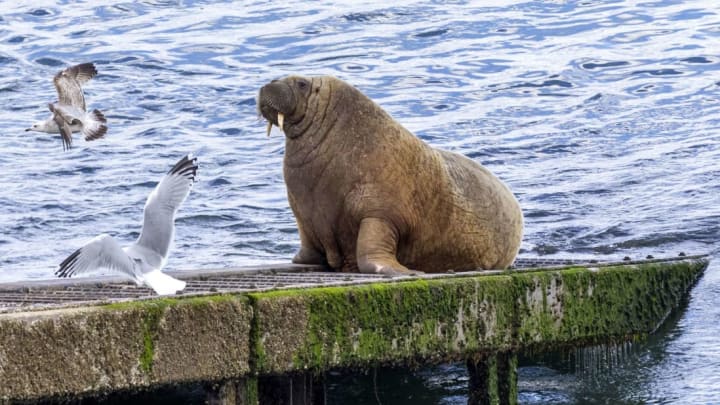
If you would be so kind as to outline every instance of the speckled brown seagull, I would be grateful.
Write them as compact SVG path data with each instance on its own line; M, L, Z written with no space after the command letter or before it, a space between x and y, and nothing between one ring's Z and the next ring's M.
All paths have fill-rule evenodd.
M82 132L87 142L103 137L107 131L106 118L98 108L87 113L85 101L82 89L82 85L97 75L97 71L94 63L83 63L65 69L57 73L53 79L58 95L58 101L47 106L53 114L47 119L36 123L25 130L49 133L60 133L62 138L64 151L72 146L72 132Z

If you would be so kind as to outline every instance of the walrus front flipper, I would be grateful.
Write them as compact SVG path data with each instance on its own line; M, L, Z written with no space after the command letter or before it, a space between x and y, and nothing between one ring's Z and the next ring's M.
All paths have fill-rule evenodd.
M312 245L311 239L307 236L302 225L299 221L297 222L301 245L300 248L293 258L291 262L297 264L316 265L328 265L325 255ZM289 196L290 205L294 207L294 200Z
M328 264L324 256L318 251L314 249L301 244L300 248L293 258L291 263L300 264L315 265L317 264L324 265Z
M408 269L397 261L396 254L398 236L397 231L384 220L377 218L364 218L360 224L357 242L357 258L358 268L361 273L372 273L394 275L422 274L423 273Z

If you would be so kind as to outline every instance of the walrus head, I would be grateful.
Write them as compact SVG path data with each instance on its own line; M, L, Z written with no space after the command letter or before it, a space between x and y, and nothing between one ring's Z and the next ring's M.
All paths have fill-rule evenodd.
M268 137L273 124L277 126L289 137L292 138L300 135L299 131L294 130L293 126L301 122L305 114L307 102L313 91L317 91L317 87L313 90L313 79L306 78L298 76L290 76L280 80L274 80L262 87L259 92L257 104L258 110L263 117L268 120L267 132Z

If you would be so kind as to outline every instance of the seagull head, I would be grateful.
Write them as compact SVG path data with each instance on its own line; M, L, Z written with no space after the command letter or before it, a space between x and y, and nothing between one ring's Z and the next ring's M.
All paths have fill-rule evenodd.
M28 131L33 131L44 132L43 130L45 127L45 122L43 121L39 121L35 123L34 123L28 128L25 129L26 133Z
M49 133L53 133L60 132L56 125L52 125L55 121L38 121L34 123L29 127L24 130L27 131L32 131Z

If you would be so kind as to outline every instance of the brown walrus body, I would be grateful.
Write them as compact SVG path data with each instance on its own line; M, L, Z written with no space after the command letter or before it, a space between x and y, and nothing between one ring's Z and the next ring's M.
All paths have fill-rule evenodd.
M310 264L326 263L334 269L349 272L407 273L411 269L427 272L440 272L448 270L501 269L512 264L521 243L523 223L520 207L510 190L484 167L461 155L432 148L400 125L375 103L355 88L336 78L291 76L268 84L259 92L258 108L269 124L280 125L286 136L284 175L290 204L298 224L301 248L292 262Z

